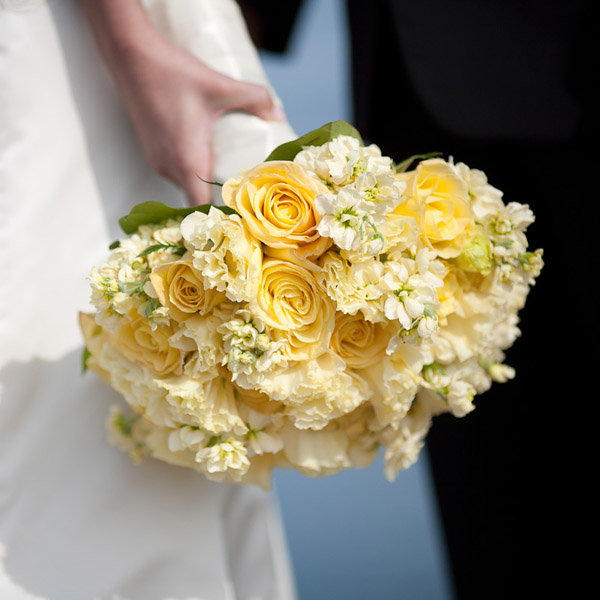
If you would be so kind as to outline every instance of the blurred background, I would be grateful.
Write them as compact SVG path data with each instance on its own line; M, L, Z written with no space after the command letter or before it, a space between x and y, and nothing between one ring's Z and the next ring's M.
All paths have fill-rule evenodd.
M384 480L380 461L365 470L345 472L319 481L288 472L277 473L276 484L297 578L300 600L345 599L461 600L535 596L581 586L580 570L566 567L580 511L568 509L579 485L572 465L582 446L571 422L575 410L574 399L590 397L585 377L575 376L585 364L597 364L597 319L579 327L573 323L589 313L587 258L591 251L591 225L600 215L586 174L596 123L597 90L589 74L598 72L597 52L592 47L592 1L486 0L292 0L276 3L265 0L240 0L269 78L282 99L292 126L300 135L331 120L346 119L358 127L366 142L374 142L397 161L415 153L438 151L486 172L490 183L504 192L504 200L529 204L537 218L527 233L531 249L543 247L546 265L521 314L522 336L507 353L507 363L517 368L516 380L494 386L476 401L477 409L462 420L444 414L435 421L420 461L391 484Z

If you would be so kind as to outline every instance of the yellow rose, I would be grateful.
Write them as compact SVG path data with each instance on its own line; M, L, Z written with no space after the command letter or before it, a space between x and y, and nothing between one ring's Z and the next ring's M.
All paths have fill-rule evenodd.
M102 352L102 347L107 340L106 330L97 324L94 313L85 313L79 312L79 324L88 354L85 363L85 367L96 373L105 382L110 385L111 379L110 373L101 367L96 357Z
M172 326L157 326L153 331L148 320L132 311L127 317L123 318L117 331L110 335L110 344L123 354L127 359L139 365L146 367L159 376L163 376L171 374L180 375L183 370L183 361L185 353L169 344L169 338L175 333Z
M331 349L344 360L348 367L354 369L365 368L381 360L385 353L391 334L386 329L383 324L366 321L360 313L353 315L341 313L336 313L335 325L330 344Z
M321 255L330 244L330 239L321 237L316 228L321 218L313 203L317 195L328 191L326 186L317 179L311 176L299 165L289 161L269 161L244 171L240 175L225 182L222 192L224 204L236 210L252 235L266 245L265 252L268 253L270 248L283 250L302 259L314 259Z
M224 299L225 295L213 289L204 290L203 275L193 267L191 261L179 260L174 262L164 263L154 269L150 275L150 279L161 304L169 309L170 314L176 321L182 321L191 315L196 313L203 314L207 313Z
M452 165L440 159L429 159L421 162L414 171L404 173L398 176L407 182L407 191L408 199L394 210L395 214L413 217L425 238L442 258L457 257L462 251L463 247L474 231L474 214L471 207L467 184L457 173Z
M252 307L270 330L270 336L277 341L283 340L287 342L282 349L286 357L295 360L304 360L315 357L327 350L334 324L334 305L315 278L313 272L295 263L267 257L263 264L260 284L256 300Z
M464 274L458 269L449 267L444 279L444 283L442 287L437 290L440 306L437 312L441 324L445 326L447 316L455 312L460 303L460 299L462 295L463 287L461 283L465 278Z

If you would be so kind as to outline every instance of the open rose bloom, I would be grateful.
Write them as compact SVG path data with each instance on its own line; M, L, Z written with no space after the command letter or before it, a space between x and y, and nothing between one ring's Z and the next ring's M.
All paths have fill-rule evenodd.
M367 466L382 451L388 480L416 461L434 416L447 411L460 418L474 409L476 395L514 376L514 369L504 364L504 352L519 334L518 314L543 265L541 250L529 251L525 232L534 217L527 205L503 202L501 191L489 185L483 172L439 158L415 160L400 168L374 145L364 146L358 136L339 135L318 145L304 146L287 160L267 160L223 184L224 207L206 207L141 224L114 246L108 261L90 273L94 314L80 316L86 346L85 363L125 398L127 408L112 407L107 421L111 439L138 461L148 456L199 470L210 479L257 484L268 489L273 468L293 468L311 476L324 476L346 468Z

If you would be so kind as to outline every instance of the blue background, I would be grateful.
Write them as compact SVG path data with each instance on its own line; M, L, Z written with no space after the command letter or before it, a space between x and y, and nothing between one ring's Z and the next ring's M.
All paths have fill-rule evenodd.
M364 600L368 598L414 600L452 600L449 569L427 456L424 450L417 464L405 471L391 484L384 478L382 461L378 460L368 469L346 471L326 478L309 478L292 471L276 472L275 487L279 498L298 589L299 600ZM302 8L288 52L281 56L262 52L261 56L267 75L282 100L290 122L299 135L332 120L352 118L349 71L349 50L343 2L339 0L311 0Z

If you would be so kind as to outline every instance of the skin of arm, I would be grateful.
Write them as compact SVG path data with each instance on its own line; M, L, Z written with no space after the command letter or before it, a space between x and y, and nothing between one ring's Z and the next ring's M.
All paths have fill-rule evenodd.
M211 197L210 183L213 165L211 143L214 126L223 114L233 111L243 111L267 120L284 120L285 116L279 107L275 105L268 90L262 86L232 79L211 69L186 50L163 38L154 27L139 0L78 0L86 15L99 51L111 74L140 142L145 158L154 170L181 187L191 205L207 204Z

